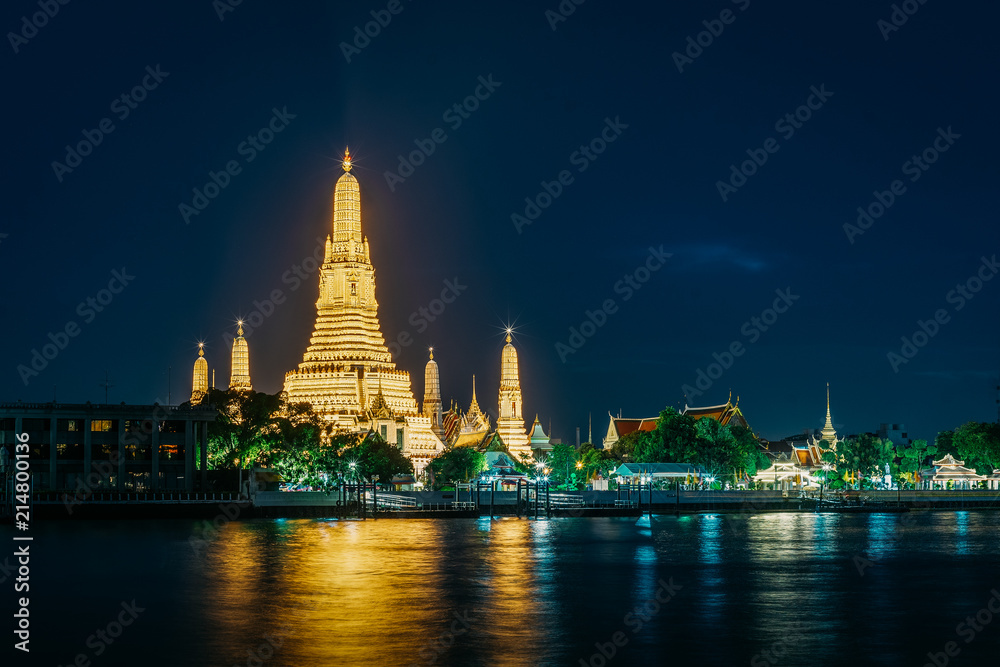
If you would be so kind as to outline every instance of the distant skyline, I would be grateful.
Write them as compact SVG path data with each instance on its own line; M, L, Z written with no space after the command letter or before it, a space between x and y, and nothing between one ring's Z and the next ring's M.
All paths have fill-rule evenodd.
M514 323L527 423L537 414L566 443L585 437L590 413L596 441L607 431L608 413L649 418L668 406L720 404L732 393L753 428L769 440L823 426L829 381L834 425L841 434L875 430L881 422L906 424L911 437L929 439L966 421L996 421L1000 358L1000 233L995 223L998 137L989 98L998 52L992 32L1000 7L927 3L894 30L891 3L769 4L743 0L681 7L584 3L554 19L558 3L493 7L416 3L334 6L312 1L290 8L242 4L220 13L211 3L108 7L69 4L28 36L21 19L38 11L37 2L16 2L0 12L7 37L7 87L29 103L12 106L0 256L4 268L3 401L104 402L106 371L111 403L165 401L170 367L172 401L186 400L200 340L220 388L229 381L229 347L238 318L262 320L247 336L254 389L276 393L308 344L319 287L313 255L330 229L331 199L345 145L351 147L375 272L383 334L420 398L428 346L434 345L446 407L453 398L467 409L475 373L479 404L495 418L504 324ZM430 306L449 289L455 301ZM31 361L48 344L51 359Z

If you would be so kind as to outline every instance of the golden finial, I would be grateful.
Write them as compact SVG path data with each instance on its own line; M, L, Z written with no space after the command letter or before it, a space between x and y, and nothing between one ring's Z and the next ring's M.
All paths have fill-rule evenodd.
M433 352L433 347L429 347L430 358L432 361L434 357Z
M204 349L203 351L204 343L199 342L199 356L202 357L204 356Z
M238 320L238 336L243 336L244 332L242 327L243 323L242 320Z
M506 342L510 344L512 340L511 335L512 329L508 327L506 330Z
M342 165L345 172L350 172L352 165L351 157L349 151L349 147L345 147L345 152L343 161Z

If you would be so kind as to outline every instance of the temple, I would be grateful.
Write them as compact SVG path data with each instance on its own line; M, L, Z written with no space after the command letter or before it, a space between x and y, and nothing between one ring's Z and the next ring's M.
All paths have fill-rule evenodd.
M517 353L511 342L511 330L507 329L506 342L502 350L501 379L499 393L499 417L497 421L497 433L512 455L518 459L530 459L532 453L522 414L522 399L519 378Z
M443 439L444 435L442 406L440 386L440 378L438 364L434 361L433 346L429 350L430 357L425 367L425 388L422 409L423 415L431 420L431 429L439 439Z
M819 443L824 440L828 443L828 450L836 451L837 445L839 441L837 434L833 426L832 422L830 406L830 390L829 383L827 383L827 407L825 424L820 433L818 438L814 435L810 440L810 444L819 447Z
M252 391L252 385L249 372L249 355L247 342L243 334L242 321L238 321L238 330L233 342L231 368L231 377L229 387L229 391Z
M286 373L284 387L288 402L307 402L336 432L378 432L385 440L396 444L412 460L417 475L444 446L432 427L433 417L421 413L414 398L409 372L396 369L381 333L375 289L375 271L370 259L368 239L362 234L360 193L357 179L351 173L351 157L348 149L343 161L344 172L335 185L332 233L327 236L324 261L321 267L317 316L310 342L298 367Z
M734 424L750 428L738 405L739 396L734 404L731 394L726 403L713 406L697 407L685 405L679 414L691 416L695 421L707 417L714 419L724 426ZM610 449L619 438L636 431L650 432L656 429L659 417L641 418L628 418L614 417L609 413L610 421L608 430L603 443L603 449Z
M193 371L192 393L190 401L192 405L196 405L202 402L208 391L208 367L207 362L204 356L204 344L199 342L199 355L194 364Z

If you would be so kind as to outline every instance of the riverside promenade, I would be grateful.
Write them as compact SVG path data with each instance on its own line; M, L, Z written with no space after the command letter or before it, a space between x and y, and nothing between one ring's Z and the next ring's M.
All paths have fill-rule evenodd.
M242 518L275 518L349 516L375 518L449 518L487 516L563 517L632 516L651 512L657 514L791 512L886 512L936 510L1000 510L1000 492L985 490L895 491L851 491L808 495L789 491L658 491L654 490L558 492L543 489L536 496L534 490L492 491L487 486L479 491L411 491L350 493L328 492L259 492L249 499L234 493L91 493L84 497L53 493L32 494L32 513L41 520L112 519L212 518L224 508ZM11 500L6 494L0 496L3 520L12 521Z

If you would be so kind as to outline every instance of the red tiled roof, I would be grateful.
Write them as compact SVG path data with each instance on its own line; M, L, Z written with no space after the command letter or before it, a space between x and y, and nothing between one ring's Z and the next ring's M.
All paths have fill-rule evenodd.
M655 430L656 424L658 418L640 419L614 418L614 425L619 437L621 437L635 431L643 431L647 432Z

